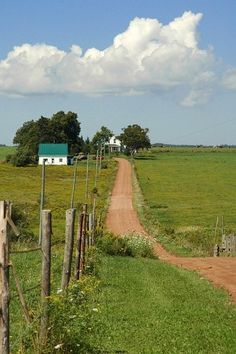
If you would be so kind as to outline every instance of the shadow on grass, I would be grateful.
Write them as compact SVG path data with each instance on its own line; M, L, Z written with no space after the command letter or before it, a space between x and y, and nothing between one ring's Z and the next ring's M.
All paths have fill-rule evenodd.
M138 156L133 158L136 160L157 160L157 157L155 156Z

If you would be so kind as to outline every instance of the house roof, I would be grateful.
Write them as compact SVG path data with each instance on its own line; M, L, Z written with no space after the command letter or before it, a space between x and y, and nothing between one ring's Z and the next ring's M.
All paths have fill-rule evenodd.
M67 156L68 154L68 144L39 144L39 156Z

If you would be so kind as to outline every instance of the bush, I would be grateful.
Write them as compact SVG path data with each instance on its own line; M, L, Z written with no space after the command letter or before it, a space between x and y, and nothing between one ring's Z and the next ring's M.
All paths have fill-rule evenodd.
M154 256L153 249L151 241L146 238L145 236L136 234L129 234L122 237L115 235L111 233L105 233L103 236L97 239L97 247L107 254L112 255L128 256L135 257L148 257L153 258Z
M86 253L86 258L85 263L84 274L88 275L92 275L94 276L98 275L99 265L100 267L101 261L101 254L98 249L94 246L90 246Z
M32 163L35 163L35 158L32 157L32 152L31 152L24 147L18 147L18 148L15 154L11 156L11 160L10 161L13 165L14 166L18 167L22 167Z
M89 276L83 276L82 279L70 285L67 291L58 294L50 298L50 314L49 337L47 346L44 350L44 354L57 352L62 353L96 353L95 349L90 347L89 343L89 339L100 326L99 323L99 308L97 304L93 302L93 295L99 286L99 282L95 277Z

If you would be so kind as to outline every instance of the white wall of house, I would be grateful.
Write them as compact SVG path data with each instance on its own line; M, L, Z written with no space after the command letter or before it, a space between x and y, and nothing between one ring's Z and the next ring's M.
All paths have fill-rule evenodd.
M120 152L121 150L121 141L114 136L112 136L109 141L108 145L110 152Z
M67 156L39 156L39 159L38 164L41 165L43 164L43 160L45 160L45 164L48 165L66 165L68 164L68 160Z

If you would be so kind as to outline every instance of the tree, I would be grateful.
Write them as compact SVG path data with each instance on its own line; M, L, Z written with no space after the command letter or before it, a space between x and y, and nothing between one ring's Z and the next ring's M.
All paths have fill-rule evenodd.
M90 153L91 147L91 143L89 137L87 137L84 141L83 137L81 137L82 141L82 146L81 150L85 155L86 153L86 155Z
M39 143L68 143L69 145L70 153L74 153L78 152L83 142L79 136L80 132L80 124L77 119L77 114L70 111L66 113L62 111L58 111L50 119L42 116L36 121L32 120L24 123L22 127L18 129L13 140L13 143L18 145L17 150L15 155L13 155L11 160L14 165L25 165L29 163L36 162Z
M104 126L102 126L100 130L96 132L96 133L93 138L91 142L92 147L94 151L98 150L103 144L108 143L110 139L113 135L113 133L111 130Z
M148 136L149 129L140 127L137 123L132 125L128 125L128 127L122 129L123 133L122 132L118 138L124 146L126 146L127 151L131 154L132 154L140 149L144 149L145 148L147 149L151 147L150 140Z

